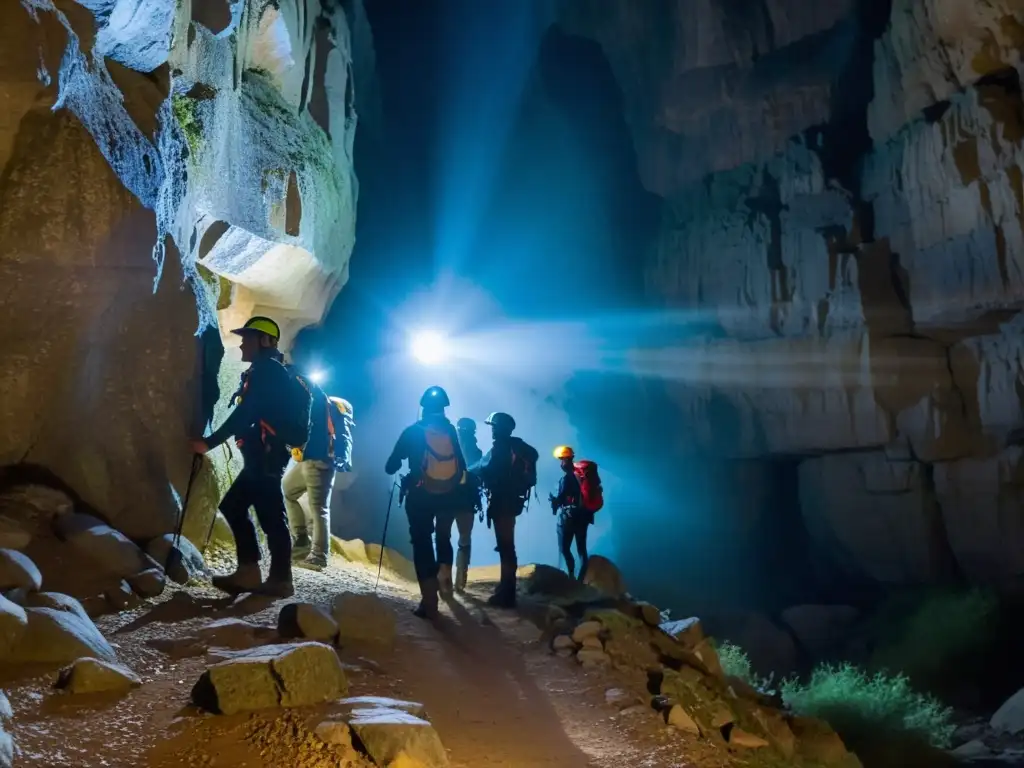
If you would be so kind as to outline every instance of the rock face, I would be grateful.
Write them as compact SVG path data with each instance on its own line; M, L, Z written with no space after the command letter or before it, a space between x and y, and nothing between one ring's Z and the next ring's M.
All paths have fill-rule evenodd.
M264 308L281 322L286 346L301 327L319 321L345 280L354 237L357 188L352 159L357 104L371 104L366 93L354 94L371 78L374 59L361 2L340 4L317 0L242 0L222 16L202 12L207 3L72 3L26 0L0 10L0 254L0 320L21 330L0 342L0 384L5 395L1 409L0 464L44 468L131 541L144 542L172 531L190 471L185 440L214 416L219 377L237 381L237 365L221 366L224 352L218 328ZM203 480L190 504L212 515L210 482Z
M798 504L822 576L895 585L926 583L959 573L975 584L1004 584L1023 569L1024 528L1016 522L1022 496L1020 430L1024 423L1021 308L1024 304L1024 107L1020 81L1024 2L1005 0L960 4L942 0L816 3L806 0L747 3L740 14L726 5L687 0L670 4L564 0L559 23L566 32L598 42L618 81L643 185L662 198L662 224L645 265L650 303L698 315L709 333L681 341L677 349L637 353L637 367L667 379L677 417L672 432L687 436L679 454L735 462L799 461L796 499L765 499L763 515L781 504Z

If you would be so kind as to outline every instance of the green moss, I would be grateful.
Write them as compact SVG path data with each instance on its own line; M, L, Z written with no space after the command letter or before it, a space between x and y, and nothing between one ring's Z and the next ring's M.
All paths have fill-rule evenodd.
M216 299L216 308L218 311L226 309L230 305L231 299L231 281L224 277L213 272L201 264L197 264L197 271Z
M175 94L172 98L172 111L181 128L193 159L197 157L200 150L202 138L202 126L198 111L198 101L183 95Z

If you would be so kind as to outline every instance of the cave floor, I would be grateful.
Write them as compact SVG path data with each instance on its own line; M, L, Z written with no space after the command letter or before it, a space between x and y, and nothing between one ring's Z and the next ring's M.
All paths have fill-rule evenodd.
M537 626L520 614L485 608L481 600L490 592L489 569L477 569L469 594L444 606L442 618L432 625L415 618L410 609L415 603L414 585L392 578L381 579L379 595L396 606L399 637L393 650L345 648L338 651L344 663L349 664L350 695L381 695L423 702L456 768L487 765L499 768L650 767L730 765L729 756L686 741L647 711L620 712L605 702L605 691L616 686L643 695L641 674L628 677L613 670L583 670L571 659L554 658L539 638ZM212 588L169 588L162 598L134 611L101 618L96 623L114 645L122 661L143 678L144 685L121 697L71 696L51 691L56 671L23 669L17 679L3 682L15 712L13 733L21 754L18 766L147 767L196 766L296 766L300 768L353 768L369 764L354 754L345 760L325 753L312 730L323 718L325 707L278 710L235 716L213 716L196 711L189 703L190 690L208 663L203 656L176 659L146 643L151 640L184 638L214 619L234 617L273 628L283 602L249 596L229 604ZM339 591L373 591L376 570L335 557L325 574L296 570L296 599L326 605Z

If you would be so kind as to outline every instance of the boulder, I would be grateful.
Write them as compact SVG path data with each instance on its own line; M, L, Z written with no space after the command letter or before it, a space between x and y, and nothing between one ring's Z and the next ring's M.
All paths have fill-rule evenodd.
M605 627L600 621L592 620L590 621L585 621L576 626L572 634L572 640L578 644L582 644L587 638L599 636Z
M337 703L338 706L347 709L351 714L358 710L363 710L373 708L397 709L423 719L427 718L425 706L421 703L376 696L362 696L343 699Z
M307 603L289 603L282 607L278 620L278 634L283 638L300 638L317 641L332 643L337 639L339 629L338 624L328 613L318 606Z
M11 601L4 597L0 596L0 661L7 658L11 649L15 647L25 633L28 625L27 615L23 607Z
M175 548L174 534L169 533L152 540L146 545L146 554L162 567L167 568L167 574L170 579L179 584L185 584L191 579L202 575L207 570L203 556L191 541L184 536L180 537Z
M95 517L84 513L73 513L55 518L54 529L59 537L74 547L85 556L93 560L103 571L120 578L128 579L144 571L160 567L157 563L124 535Z
M116 655L113 649L88 617L73 611L48 608L26 608L28 624L27 629L8 655L8 660L15 662L39 662L68 663L83 657L90 657L108 661L116 661Z
M657 627L662 623L662 618L661 611L653 604L645 602L634 603L634 609L638 612L639 616L644 622L650 626Z
M357 710L349 720L349 726L373 761L380 766L396 766L413 765L419 768L448 768L450 762L441 740L429 722L399 709L377 707Z
M70 595L54 592L31 592L26 594L22 604L27 608L48 608L56 610L71 612L83 620L89 620L89 615L80 601Z
M24 520L28 519L48 521L54 517L70 513L74 510L74 502L65 492L43 485L29 483L7 488L0 492L0 513L11 520Z
M165 577L163 570L157 566L143 571L127 578L129 584L135 593L144 598L152 598L157 597L162 594L166 584Z
M141 685L142 681L133 671L119 664L106 662L91 658L81 658L60 672L55 687L73 694L82 694L106 692L122 692Z
M849 632L860 616L860 612L855 607L840 605L799 605L788 608L782 612L781 618L784 623L794 634L802 647L814 657L821 657L847 640Z
M210 667L199 679L191 691L194 704L208 711L227 715L239 712L281 707L295 707L319 704L345 695L348 686L343 667L332 647L321 643L307 642L291 644L271 645L246 651L234 652L231 657Z
M586 571L582 580L584 584L591 587L604 594L615 597L619 597L625 595L627 591L625 583L619 570L611 560L600 555L594 555L589 558Z
M32 560L20 552L10 549L0 549L0 590L15 589L20 588L29 591L38 591L42 585L42 576L38 568Z
M1024 731L1024 689L1022 688L1005 701L993 715L990 720L990 727L996 732L1014 735Z
M371 594L345 592L338 595L333 600L331 613L338 626L338 644L349 642L360 643L365 642L389 646L393 645L396 635L396 620L393 610L380 598Z

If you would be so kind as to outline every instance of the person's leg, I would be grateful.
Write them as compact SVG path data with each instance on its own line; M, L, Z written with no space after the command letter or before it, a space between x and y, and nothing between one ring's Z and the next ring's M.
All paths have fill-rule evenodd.
M421 603L414 613L421 618L431 618L437 615L438 586L436 562L432 537L434 530L434 509L418 499L406 498L406 510L409 523L410 537L413 550L413 561L421 593Z
M335 473L333 464L317 461L303 462L303 472L308 493L308 499L312 521L312 547L307 558L300 563L301 566L320 571L327 566L330 549L330 505Z
M464 593L468 577L468 569L471 557L472 532L476 515L474 511L457 515L456 522L459 536L458 541L458 550L456 560L456 574L454 587L457 592Z
M214 576L212 580L214 587L233 594L255 591L260 588L262 581L259 565L260 554L255 529L249 515L249 509L253 502L254 494L253 471L243 468L221 501L219 508L231 528L235 540L238 565L236 571L232 574Z
M455 520L455 514L451 509L446 507L437 514L435 523L436 557L438 565L437 573L439 589L442 595L450 595L452 591L452 567L454 555L451 539L452 526Z
M560 512L558 518L556 529L559 549L565 561L567 573L572 577L575 575L575 561L571 549L574 533L570 518L566 513Z
M281 597L288 597L293 594L291 566L292 543L285 511L281 480L283 468L283 464L277 472L272 469L259 480L259 487L253 503L260 526L265 534L271 561L268 578L263 587L264 592Z
M516 602L516 582L517 556L515 546L515 533L516 515L506 510L501 514L494 518L493 522L500 559L500 579L498 588L489 603L503 607L514 607Z
M579 578L582 582L585 577L589 560L587 545L587 538L589 527L588 519L582 518L574 521L574 535L577 552L580 558L580 564Z
M304 471L305 462L293 462L288 468L282 481L282 491L289 525L293 538L293 558L297 559L305 556L310 551L310 541L308 530L306 514L299 502L300 497L307 492L307 483Z

